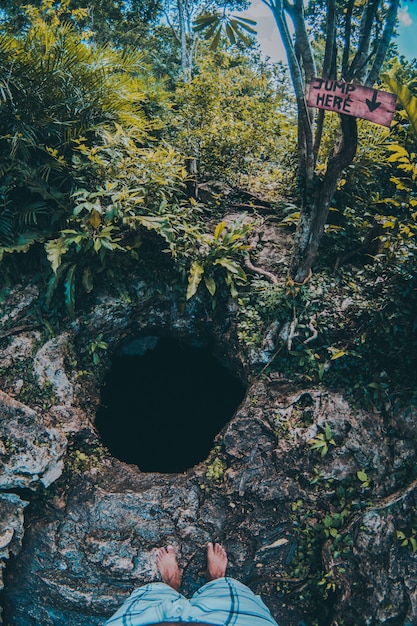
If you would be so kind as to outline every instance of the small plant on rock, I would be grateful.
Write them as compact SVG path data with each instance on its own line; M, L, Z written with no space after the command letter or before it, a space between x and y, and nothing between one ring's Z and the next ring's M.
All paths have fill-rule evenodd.
M310 440L309 442L311 449L319 452L321 457L325 457L329 450L329 445L336 445L335 441L334 441L331 429L327 421L324 426L324 432L320 433Z

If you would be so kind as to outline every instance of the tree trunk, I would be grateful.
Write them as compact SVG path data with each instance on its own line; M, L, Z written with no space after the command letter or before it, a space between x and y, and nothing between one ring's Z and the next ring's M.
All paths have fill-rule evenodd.
M356 118L341 115L340 139L333 155L329 160L325 176L316 186L312 185L307 189L304 203L302 207L295 237L295 242L290 270L290 276L296 282L301 283L308 279L311 273L313 263L315 259L326 222L330 205L337 187L339 179L343 171L352 161L356 153L357 145L357 131Z
M187 46L187 39L186 18L185 11L184 0L177 0L178 7L179 25L180 36L181 56L181 63L184 82L188 82L190 79L189 62Z
M309 82L316 72L315 62L304 14L304 3L300 0L262 0L272 11L287 55L289 68L296 98L298 114L298 170L297 175L301 204L300 217L296 232L294 249L290 269L290 278L297 282L304 282L310 275L327 219L328 211L340 177L344 170L352 161L356 153L357 145L356 118L341 116L340 140L333 155L328 161L326 172L322 181L315 175L316 162L322 138L324 113L320 112L314 116L311 109L306 105L305 93ZM371 86L378 76L394 31L396 17L400 0L389 0L386 4L379 0L366 0L361 3L362 15L359 26L356 26L355 1L348 0L345 13L335 0L327 0L327 23L324 56L322 66L322 77L339 76L344 80L361 82ZM337 71L337 40L338 20L343 18L341 25L345 41L342 53L340 72ZM287 16L291 19L294 27L295 43L287 24ZM354 56L352 48L355 41L357 47Z

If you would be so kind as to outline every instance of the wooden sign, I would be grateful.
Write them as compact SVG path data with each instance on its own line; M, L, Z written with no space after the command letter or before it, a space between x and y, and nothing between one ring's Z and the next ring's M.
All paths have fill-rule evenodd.
M319 108L368 120L377 124L389 127L395 111L396 95L391 93L362 86L357 84L321 78L313 78L310 83L307 102L308 106Z

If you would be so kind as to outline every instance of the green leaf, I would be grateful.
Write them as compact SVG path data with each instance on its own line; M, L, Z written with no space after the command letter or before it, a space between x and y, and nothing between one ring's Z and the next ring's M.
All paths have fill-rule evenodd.
M236 39L234 31L231 25L230 24L226 24L226 34L231 44L236 44Z
M217 48L219 44L222 30L221 26L220 26L217 31L214 37L210 46L210 50L215 51Z
M227 225L226 221L221 221L223 222L218 223L214 231L214 239L217 240Z
M237 28L240 27L244 29L248 32L253 34L257 34L257 31L250 26L242 19L235 18L230 21L230 22L235 31L239 29ZM250 21L254 24L256 24L256 22Z
M56 272L61 263L61 259L62 255L66 253L68 248L68 243L62 238L51 240L45 243L45 249L47 256L48 260L50 263L54 272Z
M368 481L368 477L366 473L363 471L361 470L357 472L357 476L358 478L361 482L365 482Z
M405 110L412 126L415 135L417 136L417 98L413 96L407 86L400 83L389 73L380 75L389 87L397 96L401 104Z
M227 257L223 257L215 260L214 265L220 265L226 268L230 272L246 280L246 275L238 263Z
M14 253L27 252L33 243L40 242L44 240L44 236L40 233L30 232L26 232L19 235L16 243L10 246L0 247L0 261L2 260L4 253Z
M248 18L244 18L239 16L239 18L233 18L239 23L243 23L252 25L256 25L257 23L256 21Z
M196 292L201 281L204 272L204 268L202 265L195 261L192 265L190 269L188 280L188 286L186 295L186 299L189 300Z
M215 296L214 295L216 291L216 283L213 277L209 276L204 276L204 278L205 284L211 296Z
M344 356L349 353L345 350L339 350L331 355L330 360L335 360Z
M325 436L327 440L330 440L332 437L332 432L330 427L328 423L326 421L325 426Z
M70 263L64 263L59 266L56 271L52 275L48 283L46 294L46 304L48 308L51 303L54 294L61 280L62 276L67 269Z
M237 36L246 46L250 46L251 42L251 39L244 34L239 28L235 28L234 31Z
M326 515L323 521L324 527L327 528L331 528L333 523L333 519L332 516L328 515Z
M82 281L83 286L86 293L90 293L93 289L93 279L91 270L88 266L83 272Z
M64 283L65 303L68 313L71 319L75 319L75 274L77 266L75 263L70 266Z
M222 26L220 22L216 22L209 26L206 31L204 35L205 39L207 40L211 39L214 35L218 28L221 33Z
M219 21L219 16L217 15L204 14L199 16L194 20L193 25L193 30L197 32L198 32L205 29L206 28L210 25Z

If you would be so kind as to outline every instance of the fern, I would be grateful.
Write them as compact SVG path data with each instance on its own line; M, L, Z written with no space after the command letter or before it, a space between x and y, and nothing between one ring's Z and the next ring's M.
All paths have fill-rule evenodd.
M0 241L4 244L11 243L12 239L13 231L13 213L10 207L5 206L0 212Z
M25 228L29 226L34 226L38 225L38 219L39 217L48 213L48 206L45 201L42 200L33 202L26 203L22 206L21 210L18 215L17 220L19 226Z

